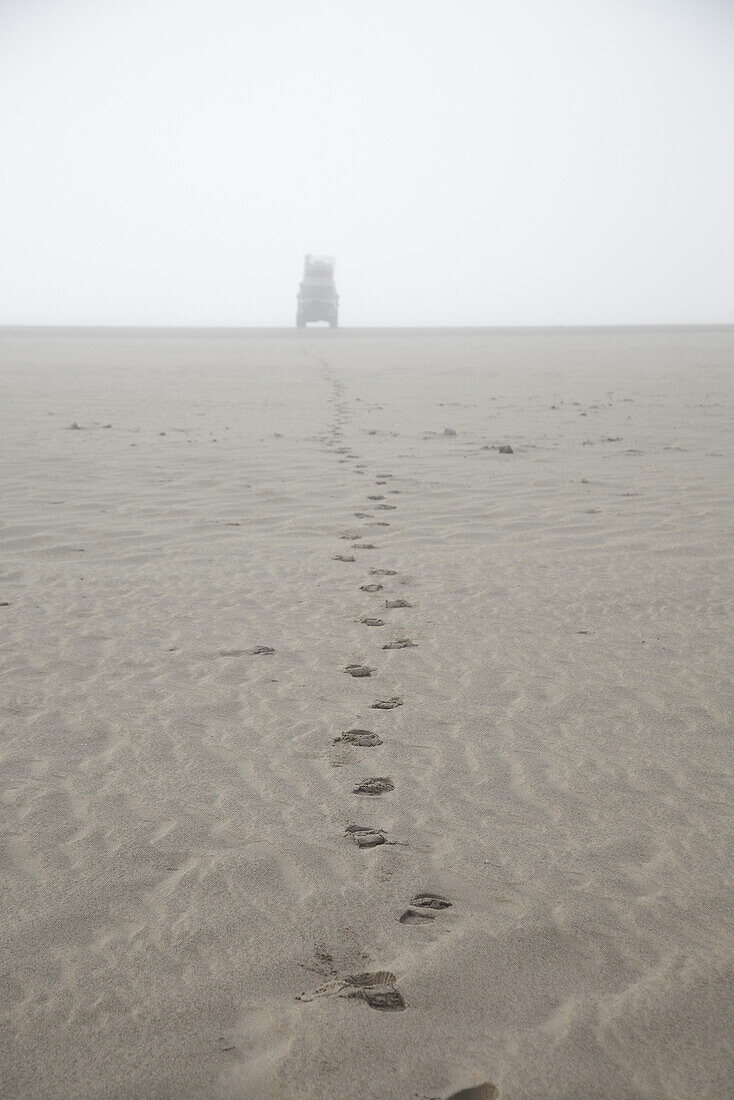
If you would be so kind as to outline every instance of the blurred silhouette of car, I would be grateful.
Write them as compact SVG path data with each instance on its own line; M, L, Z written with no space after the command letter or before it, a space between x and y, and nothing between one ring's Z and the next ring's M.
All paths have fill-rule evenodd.
M302 327L311 322L326 322L332 327L338 327L338 311L339 297L337 293L334 278L335 259L329 256L314 256L310 254L305 257L303 278L300 284L297 299L297 314L296 321L297 327Z

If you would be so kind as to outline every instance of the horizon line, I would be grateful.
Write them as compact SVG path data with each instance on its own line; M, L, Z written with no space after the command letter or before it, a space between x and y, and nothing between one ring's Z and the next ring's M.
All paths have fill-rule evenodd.
M329 326L300 328L290 325L187 324L75 323L0 323L0 332L24 330L67 331L141 331L164 332L178 331L197 332L247 332L292 333L302 335L310 331L344 333L387 332L470 332L534 330L613 330L734 328L734 319L730 321L564 323L432 325L366 325L340 326L333 331Z

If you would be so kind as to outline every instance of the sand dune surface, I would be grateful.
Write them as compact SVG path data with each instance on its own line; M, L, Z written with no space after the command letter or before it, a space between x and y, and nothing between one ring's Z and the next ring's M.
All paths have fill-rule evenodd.
M732 453L734 329L440 331L265 331L5 330L0 333L2 508L0 516L0 861L0 1094L4 1097L215 1097L389 1100L722 1097L734 1095L734 894L732 890Z

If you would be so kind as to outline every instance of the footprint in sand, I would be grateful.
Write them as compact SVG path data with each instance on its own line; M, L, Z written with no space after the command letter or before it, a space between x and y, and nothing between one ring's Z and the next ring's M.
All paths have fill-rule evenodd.
M412 642L409 638L402 638L400 639L396 639L382 646L383 650L392 650L416 647L417 643Z
M354 517L362 519L371 518L372 514L373 513L357 512L353 513Z
M370 575L391 576L397 575L397 570L389 569L371 568L369 571Z
M397 506L390 504L379 504L376 506L377 510L396 510Z
M435 919L435 911L440 911L451 907L452 903L449 899L441 895L430 893L420 893L411 898L410 905L401 915L398 919L401 924L423 924Z
M408 908L402 913L398 919L401 924L422 924L435 920L435 914L421 912L412 908Z
M409 608L413 606L410 602L404 599L391 600L386 601L385 606L388 610L389 609Z
M379 971L352 975L329 982L309 994L303 994L295 999L307 1002L321 996L337 996L364 1000L372 1008L383 1011L403 1011L407 1004L396 986L396 977L392 972Z
M367 616L363 616L354 621L370 626L385 626L385 621L378 618Z
M334 738L334 744L344 742L364 747L375 747L383 743L381 738L374 732L362 729L354 728L343 732L338 737Z
M358 974L350 977L348 981L352 991L347 995L365 1000L369 1007L383 1011L403 1011L407 1006L401 993L395 988L396 976L390 972L382 971Z
M267 646L259 645L252 648L244 650L223 650L219 651L219 657L238 657L248 655L270 655L276 652L274 648Z
M381 829L356 825L351 825L346 828L345 833L358 847L363 849L376 847L390 842L388 842L386 833Z
M370 583L372 584L361 585L359 590L372 593L378 592L383 590L383 585L379 583Z
M358 664L352 664L345 667L344 672L354 677L360 678L371 676L375 669L371 667Z
M411 898L410 902L411 906L416 906L425 909L440 910L444 910L452 906L452 902L443 895L431 893L420 893Z
M390 777L371 777L357 784L353 789L352 793L371 796L379 796L394 790L394 785Z
M374 494L370 494L372 495L368 495L367 499L376 501L380 501L384 500L384 495Z
M378 700L371 705L371 709L389 710L404 705L402 697L394 697L386 700Z
M342 533L339 537L345 540L355 540L361 538L361 532L355 531L348 532Z
M362 544L353 544L352 548L358 550L373 550L378 548L376 545L367 543Z
M450 1095L446 1100L497 1100L500 1094L498 1088L492 1083L486 1082L481 1084L462 1089Z
M335 560L345 562L355 562L356 560L355 556L337 554L333 556L332 560Z

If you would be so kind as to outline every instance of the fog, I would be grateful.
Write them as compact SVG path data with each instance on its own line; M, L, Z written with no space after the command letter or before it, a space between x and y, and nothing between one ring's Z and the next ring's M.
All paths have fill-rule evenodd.
M444 2L298 3L288 0L0 0L0 140L4 152L0 212L0 324L292 325L304 253L334 253L343 325L481 325L733 322L734 246L732 199L734 192L734 5L726 0L539 0L514 3L468 0L452 8Z

